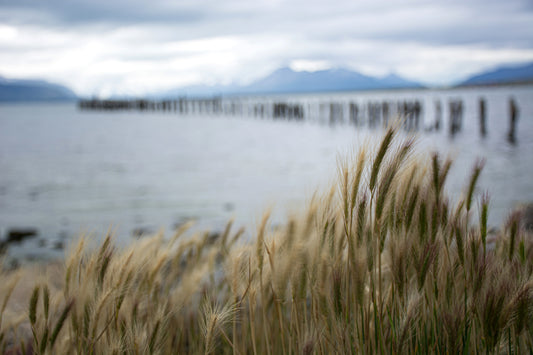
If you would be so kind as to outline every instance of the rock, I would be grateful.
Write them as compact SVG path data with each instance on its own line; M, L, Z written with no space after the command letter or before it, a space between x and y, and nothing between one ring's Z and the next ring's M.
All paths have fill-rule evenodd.
M38 200L40 194L38 190L33 190L28 192L29 199L32 201L34 201Z
M7 264L7 270L14 271L12 270L17 270L20 266L21 265L19 261L16 259L12 259L9 262L8 266Z
M139 227L132 230L132 236L136 238L139 238L143 236L152 234L154 233L152 229L148 227Z
M173 228L175 231L179 229L186 224L190 222L193 222L197 220L197 217L181 217L173 224Z
M60 240L58 241L56 241L53 245L53 249L58 250L63 250L64 248L64 242Z
M14 243L19 243L26 239L31 238L32 238L38 235L38 230L34 228L13 228L8 231L6 242L7 244Z

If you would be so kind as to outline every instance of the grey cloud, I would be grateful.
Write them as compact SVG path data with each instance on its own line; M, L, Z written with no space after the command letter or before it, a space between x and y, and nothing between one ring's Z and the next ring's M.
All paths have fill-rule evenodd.
M135 0L129 1L120 0L108 1L97 0L93 1L80 0L68 1L55 0L45 1L19 0L15 1L0 1L0 17L3 22L61 27L68 26L82 26L100 24L118 25L125 24L159 22L188 23L201 21L205 13L201 7L184 4L179 7L174 6L170 7L162 2L153 2Z
M269 70L288 65L295 59L323 61L338 66L381 68L385 71L426 64L428 51L444 48L450 53L458 47L470 49L483 48L498 50L533 49L533 8L531 0L338 0L334 1L312 0L81 0L0 0L0 24L11 24L26 35L17 43L0 40L0 63L6 68L21 74L27 68L26 61L42 59L40 72L49 73L48 66L54 66L56 73L73 82L88 81L87 87L95 86L94 82L107 83L108 61L115 61L121 70L123 63L131 65L133 76L140 75L138 67L147 68L146 80L152 80L153 73L166 79L169 72L192 74L196 77L212 77L216 75L226 81L240 76L253 79ZM215 55L204 46L199 47L204 53L182 51L180 41L209 39L215 37L237 39L238 45L219 48ZM92 70L89 74L78 73L75 52L82 51L81 59L92 58L86 63ZM58 63L69 55L74 57L69 74ZM449 58L453 71L468 59L463 50L463 59ZM32 40L34 33L42 33L42 40ZM220 54L225 55L225 67L220 65ZM84 47L89 41L98 45ZM429 70L412 72L427 74ZM72 79L72 75L78 75L78 81ZM114 82L121 82L116 76Z
M356 40L382 40L416 42L432 45L453 45L478 44L493 47L517 46L523 48L532 48L533 42L533 13L520 11L516 11L516 6L503 6L499 3L494 5L486 4L470 7L460 4L453 6L444 6L437 3L422 5L414 9L406 9L394 7L385 10L366 13L344 13L329 17L315 18L311 25L307 26L309 35L327 41L333 41L344 38Z
M38 1L34 0L0 0L0 21L7 23L19 22L45 26L65 27L88 26L103 26L101 31L118 26L130 25L149 26L167 26L167 33L159 32L160 38L193 38L220 35L237 35L255 33L269 33L283 35L299 35L304 37L334 41L347 38L355 39L411 41L437 45L448 45L479 44L497 47L502 46L517 46L530 49L533 45L533 14L531 1L525 0L422 1L418 0L388 1L383 0L367 1L353 1L343 0L330 4L323 1L307 1L297 0L274 3L270 1L251 1L237 0L223 1L209 0L205 1L131 0L73 0L69 1L57 0Z

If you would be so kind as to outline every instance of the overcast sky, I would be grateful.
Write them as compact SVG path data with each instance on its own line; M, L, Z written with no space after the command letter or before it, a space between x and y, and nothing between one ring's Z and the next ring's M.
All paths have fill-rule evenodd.
M533 61L533 0L320 0L60 0L0 0L0 75L9 78L40 78L68 85L80 95L140 94L195 84L247 83L283 66L289 66L296 70L315 70L334 67L342 67L373 75L385 75L392 72L408 78L435 85L450 84L471 74L500 65Z

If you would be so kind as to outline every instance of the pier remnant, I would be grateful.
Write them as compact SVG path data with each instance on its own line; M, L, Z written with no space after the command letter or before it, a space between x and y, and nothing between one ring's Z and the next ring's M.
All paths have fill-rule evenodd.
M420 123L420 119L422 108L422 106L418 100L415 100L414 104L413 105L413 114L414 124L414 128L417 132L419 129Z
M356 126L359 125L359 116L358 118L359 109L357 104L352 102L349 107L349 122L354 125Z
M449 101L450 119L450 126L449 131L452 138L457 133L461 131L462 124L463 108L463 102L459 99Z
M437 132L438 130L439 132L442 119L442 111L441 102L439 101L435 101L435 118L434 127Z
M387 101L384 101L382 104L382 116L383 126L386 127L388 126L389 122L389 105Z
M482 137L485 137L487 133L486 126L486 103L484 98L480 98L479 103L479 111L480 129L480 133Z
M338 103L332 102L329 106L329 123L331 124L342 123L343 119L343 109L342 105Z
M508 140L510 143L515 144L516 142L516 134L515 136L516 127L519 111L518 107L514 99L515 98L510 98L509 102L510 116L510 125L508 135Z
M77 102L81 110L115 110L170 113L197 116L215 115L238 116L261 119L311 121L327 124L340 125L346 124L373 129L385 127L394 119L399 119L403 129L408 132L419 131L423 129L428 131L444 129L452 137L462 130L463 122L463 102L460 96L452 96L449 100L441 96L427 97L416 97L411 94L392 98L386 96L378 98L363 96L343 96L301 96L295 95L247 96L181 97L157 100L143 99L88 99ZM488 134L487 111L487 98L478 96L476 105L468 106L468 118L479 119L479 131L482 137ZM506 98L509 102L509 130L505 132L510 142L516 141L516 127L519 114L518 105L514 98ZM435 105L427 110L423 109L426 104Z

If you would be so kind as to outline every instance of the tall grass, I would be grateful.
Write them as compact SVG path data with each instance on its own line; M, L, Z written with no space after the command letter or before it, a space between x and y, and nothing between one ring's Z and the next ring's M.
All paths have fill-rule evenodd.
M482 195L477 205L476 183L483 166L481 162L476 163L462 199L453 205L443 187L452 162L433 154L427 157L413 153L414 141L398 139L395 128L389 128L375 153L368 148L361 151L354 161L345 161L339 164L339 184L324 195L315 197L298 218L288 219L285 228L270 228L268 214L264 216L253 239L249 241L240 240L241 231L233 232L231 222L217 239L206 233L190 236L184 227L167 241L161 234L138 241L125 250L116 249L109 235L97 249L88 248L82 238L69 253L59 279L50 278L37 282L25 300L27 307L24 321L8 313L11 295L22 275L2 273L0 350L40 353L120 354L161 353L248 354L415 353L524 353L533 348L533 245L521 228L518 215L513 213L494 245L487 245L488 196ZM479 206L479 224L472 210Z

